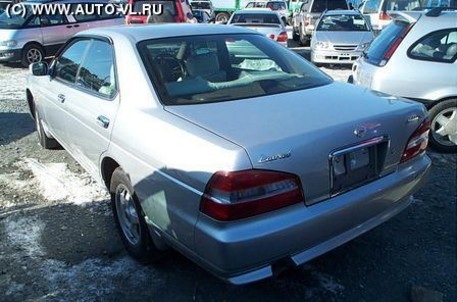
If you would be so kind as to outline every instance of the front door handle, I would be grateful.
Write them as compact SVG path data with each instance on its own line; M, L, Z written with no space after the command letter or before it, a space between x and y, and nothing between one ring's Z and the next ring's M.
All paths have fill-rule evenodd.
M65 95L61 94L60 93L57 97L59 102L62 103L66 102L65 101Z
M101 115L97 117L97 123L104 128L108 128L110 121L108 118L102 115Z

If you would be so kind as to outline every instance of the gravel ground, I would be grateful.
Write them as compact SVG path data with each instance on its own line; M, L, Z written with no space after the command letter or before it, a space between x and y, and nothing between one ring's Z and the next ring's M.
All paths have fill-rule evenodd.
M298 268L288 270L274 278L242 287L230 286L213 277L177 253L172 252L158 264L141 266L127 256L118 237L109 207L108 196L64 150L43 151L38 144L34 124L28 113L24 92L26 70L18 67L0 65L0 192L0 259L0 301L187 301L191 300L204 301L302 301L307 299L317 301L457 301L456 288L456 156L428 152L433 160L432 175L427 185L415 195L414 202L409 208L388 222L352 241ZM348 68L322 68L337 80L345 81L350 73ZM306 57L310 51L304 48L295 50Z

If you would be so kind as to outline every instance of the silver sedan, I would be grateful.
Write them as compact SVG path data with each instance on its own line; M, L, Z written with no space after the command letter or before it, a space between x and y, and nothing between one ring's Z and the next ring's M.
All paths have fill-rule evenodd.
M352 64L355 60L359 58L363 51L371 42L374 38L374 35L369 24L360 12L352 10L332 10L324 12L316 24L316 28L312 35L311 44L311 61L317 65L326 63L335 64Z
M155 259L169 247L173 247L214 274L234 284L242 284L270 277L285 264L300 265L360 235L392 217L410 205L410 196L423 185L430 168L430 160L425 153L429 128L426 110L423 105L342 83L337 83L301 57L260 34L237 27L187 24L108 28L83 32L72 38L49 66L44 62L31 64L27 87L27 99L36 122L40 143L46 148L62 146L111 193L114 216L127 251L135 258L144 261Z

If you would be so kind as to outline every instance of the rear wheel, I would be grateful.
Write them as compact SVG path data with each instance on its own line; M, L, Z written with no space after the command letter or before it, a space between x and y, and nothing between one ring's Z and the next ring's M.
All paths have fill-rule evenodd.
M434 106L429 110L431 122L430 143L431 147L438 151L446 153L453 153L457 152L457 99L452 99L441 102Z
M54 149L60 147L59 143L54 139L53 138L49 138L44 130L40 115L39 114L37 109L35 107L35 121L37 132L38 137L40 145L45 149Z
M44 59L45 55L44 50L42 46L36 43L32 43L25 46L22 52L22 55L21 62L24 67L28 67L30 64L40 62Z
M138 201L128 176L119 166L113 173L110 186L111 200L114 217L122 240L126 249L131 256L142 263L148 263L157 258L160 254L152 242L142 209Z

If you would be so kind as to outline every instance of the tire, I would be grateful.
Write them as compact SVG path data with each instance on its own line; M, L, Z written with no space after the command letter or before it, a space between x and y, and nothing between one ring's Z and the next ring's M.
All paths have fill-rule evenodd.
M457 98L440 102L434 106L429 111L431 124L429 140L431 148L444 153L457 153Z
M55 149L60 147L60 145L55 139L51 138L49 138L44 130L42 122L39 114L38 111L34 105L35 109L35 123L38 137L40 145L45 149Z
M215 18L216 23L217 22L221 22L219 23L227 22L229 20L230 16L231 15L225 12L218 12Z
M110 186L111 202L113 214L121 239L128 253L135 259L141 263L146 264L158 259L161 253L154 245L149 233L142 209L135 194L129 178L122 168L118 167L112 174Z
M30 43L25 46L22 51L21 62L21 63L24 67L28 67L31 63L34 63L42 61L45 57L45 53L43 47L40 45L36 43Z

